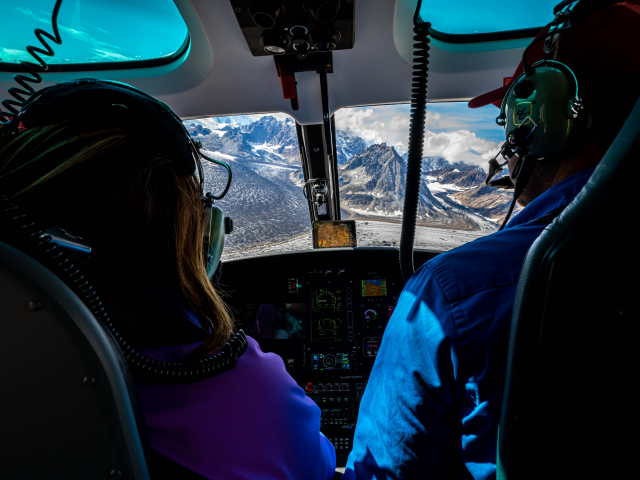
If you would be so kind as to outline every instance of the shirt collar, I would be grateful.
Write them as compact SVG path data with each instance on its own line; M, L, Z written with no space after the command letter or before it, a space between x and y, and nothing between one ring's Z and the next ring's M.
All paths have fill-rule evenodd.
M587 182L596 168L594 167L575 174L554 185L534 200L528 205L508 223L505 229L512 228L527 223L540 217L558 208L568 205L575 197Z

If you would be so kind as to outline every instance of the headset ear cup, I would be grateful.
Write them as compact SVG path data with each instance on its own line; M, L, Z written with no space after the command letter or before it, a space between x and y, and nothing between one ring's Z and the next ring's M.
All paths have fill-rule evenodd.
M210 232L210 237L208 253L210 260L207 265L207 274L210 279L212 279L218 267L225 242L225 218L222 209L214 205L212 208L212 214Z

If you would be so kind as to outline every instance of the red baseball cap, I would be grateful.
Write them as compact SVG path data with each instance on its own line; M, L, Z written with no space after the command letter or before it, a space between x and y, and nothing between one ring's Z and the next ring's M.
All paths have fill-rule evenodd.
M554 59L564 63L574 70L579 79L581 71L596 71L609 72L614 75L635 76L640 75L640 0L613 4L593 12L582 14L578 9L570 15L571 29L560 33ZM521 60L514 74L510 79L505 79L504 86L476 97L469 101L468 108L477 108L491 104L499 108L511 82L516 80L523 72L523 64ZM526 59L528 64L532 64L545 58L544 41L539 41L528 50ZM542 29L535 38L538 39L549 31L551 23Z

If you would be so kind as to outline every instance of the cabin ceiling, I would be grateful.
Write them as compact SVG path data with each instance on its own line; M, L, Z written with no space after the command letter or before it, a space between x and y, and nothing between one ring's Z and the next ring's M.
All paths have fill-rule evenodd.
M278 112L288 113L301 124L322 123L322 116L319 75L313 72L296 74L300 110L295 112L291 110L290 100L283 99L281 86L273 59L269 57L254 57L250 52L237 22L229 0L174 0L190 31L191 44L187 54L171 64L157 67L123 70L52 73L44 74L45 85L76 78L93 77L122 81L133 85L163 100L183 119L207 116ZM329 103L332 112L345 107L409 102L411 81L412 17L417 2L413 0L356 0L355 41L353 49L333 51L334 71L328 75ZM462 101L502 85L502 78L511 76L529 39L519 39L467 44L450 44L432 39L428 95L430 101ZM15 85L12 73L0 72L0 91L5 92L0 98L7 98L6 89Z

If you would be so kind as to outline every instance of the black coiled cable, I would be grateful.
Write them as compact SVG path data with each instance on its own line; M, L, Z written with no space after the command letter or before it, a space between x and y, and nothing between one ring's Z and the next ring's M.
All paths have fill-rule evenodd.
M137 351L119 334L98 295L80 266L74 262L64 249L53 243L51 237L38 228L32 220L13 203L11 199L4 195L0 195L0 224L9 226L10 230L3 233L14 236L16 242L25 253L32 256L48 268L69 286L89 309L94 316L111 334L120 348L134 376L156 383L173 384L193 383L211 378L231 369L235 366L238 359L247 349L248 343L243 331L239 330L217 354L201 359L189 364L178 362L166 362L151 358Z
M0 124L7 124L17 115L18 111L15 107L22 107L28 98L35 93L35 89L28 83L42 83L42 78L40 73L48 70L48 66L40 56L39 54L45 55L51 57L55 54L54 51L43 37L47 38L56 44L61 46L62 40L59 31L57 21L62 0L57 0L53 10L51 24L52 22L53 35L39 28L35 29L34 32L44 49L27 45L27 51L38 63L23 61L19 62L31 75L25 75L19 74L12 77L23 89L12 87L7 90L13 96L15 100L9 99L2 100L2 105L9 111L7 112L0 110Z
M427 96L427 89L430 42L429 37L431 24L427 22L420 22L419 16L422 0L419 0L413 19L414 27L414 59L411 96L411 110L409 134L406 181L402 228L399 253L401 275L406 283L414 272L413 253L417 214L421 182L422 159L424 142Z

